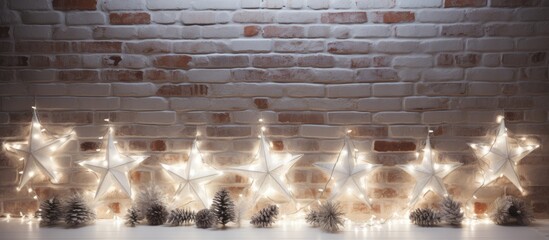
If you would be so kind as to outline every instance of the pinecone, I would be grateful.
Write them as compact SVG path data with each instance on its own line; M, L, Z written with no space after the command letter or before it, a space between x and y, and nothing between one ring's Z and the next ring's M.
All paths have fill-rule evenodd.
M262 209L256 214L252 217L250 223L257 227L270 227L275 221L279 212L279 210L278 206L274 205L270 205Z
M344 221L342 217L345 214L341 211L339 203L335 203L328 201L320 206L319 211L319 224L322 230L329 232L335 232L339 231L340 227L343 227Z
M415 224L424 227L433 226L437 224L441 221L440 217L434 210L427 208L418 208L410 213L409 219Z
M149 224L152 225L160 225L164 224L167 220L169 214L166 208L163 204L157 203L153 203L148 209L146 214L146 218Z
M233 202L230 197L229 191L225 189L222 189L216 193L213 199L213 203L212 204L211 209L217 218L217 222L225 227L226 224L232 221L235 221L235 206Z
M139 220L143 220L145 217L145 215L150 207L155 203L164 205L166 201L166 197L164 193L158 188L154 186L151 185L146 188L138 193L136 198L135 205L136 209L138 210L139 216Z
M461 203L455 201L450 197L445 197L442 202L441 204L441 208L440 215L441 219L447 223L453 225L460 225L464 217L463 214L461 207Z
M178 208L171 211L169 216L168 217L168 223L172 224L174 226L178 226L186 224L190 224L195 218L195 212L187 209L180 209Z
M134 207L132 207L127 210L127 214L125 216L126 221L125 224L131 227L135 227L139 222L140 221L139 218L140 214L138 209Z
M61 219L63 214L61 201L56 197L51 198L44 201L40 204L40 209L39 213L41 218L40 223L41 226L51 226L57 224Z
M209 228L213 226L217 221L216 217L214 213L208 209L203 209L199 211L198 211L195 216L195 222L197 227L200 228Z
M490 217L496 224L503 225L517 224L520 225L529 225L534 219L532 215L531 210L529 206L525 204L525 202L518 198L511 196L504 196L496 199L493 205Z
M320 223L319 214L318 210L311 210L306 216L306 222L314 226L314 227L318 227Z
M65 221L70 227L74 227L92 222L95 218L95 214L80 194L75 194L70 196L65 205L65 218L64 216Z

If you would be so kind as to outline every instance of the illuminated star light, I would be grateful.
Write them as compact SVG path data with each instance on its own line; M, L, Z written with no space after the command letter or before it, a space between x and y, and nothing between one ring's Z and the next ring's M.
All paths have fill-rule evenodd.
M199 200L203 208L207 208L210 204L208 201L205 185L220 174L220 172L205 164L199 151L196 140L195 139L188 160L185 166L174 166L163 164L160 165L168 172L171 177L179 181L179 187L175 194L177 198L181 197L185 198L189 196Z
M522 192L523 188L521 187L519 178L515 168L519 161L540 146L536 145L532 145L524 147L520 146L517 140L512 138L508 137L506 127L503 119L500 119L500 124L496 134L496 138L493 143L487 146L480 146L476 144L468 144L476 151L474 151L477 156L485 165L488 169L485 172L485 178L486 184L490 183L500 177L504 176L508 179ZM512 148L513 145L518 146L517 148Z
M414 205L417 201L429 191L432 191L440 196L445 196L448 194L443 182L443 178L463 164L459 163L441 164L434 163L433 159L434 157L434 152L431 147L429 135L426 141L426 145L423 151L423 158L420 164L416 165L399 165L399 167L411 175L416 179L416 183L413 189L409 204L410 206Z
M329 163L314 163L313 165L319 168L324 172L332 176L332 178L335 182L335 186L333 187L332 192L328 200L332 200L342 195L346 191L367 204L369 206L371 206L371 200L367 197L366 186L363 182L364 181L363 177L382 165L377 164L363 163L358 163L356 151L350 139L346 136L344 141L344 145L338 156L337 160L335 164Z
M144 156L130 157L119 153L115 145L113 137L113 128L109 129L105 159L100 161L94 160L82 162L78 164L89 169L101 175L101 179L94 198L97 199L104 195L109 189L110 187L115 185L121 187L124 192L129 196L131 196L131 187L128 175L129 171L140 164L146 157Z
M253 164L247 166L230 168L229 170L241 173L253 179L252 188L254 195L251 202L256 203L261 196L269 197L273 191L280 193L289 199L293 202L295 200L289 188L283 179L288 171L303 155L292 156L291 154L287 154L280 159L272 156L270 150L270 146L263 133L264 128L263 127L260 136L260 143L258 151L256 155L256 159Z
M22 172L22 176L17 190L20 190L24 186L34 177L40 172L49 178L55 184L58 180L58 174L56 170L56 165L52 156L63 144L70 140L73 134L72 130L68 135L57 137L45 137L46 129L41 129L41 125L38 119L35 108L34 107L30 133L30 138L26 144L5 144L6 150L13 151L18 153L24 157L19 158L24 162L24 169Z

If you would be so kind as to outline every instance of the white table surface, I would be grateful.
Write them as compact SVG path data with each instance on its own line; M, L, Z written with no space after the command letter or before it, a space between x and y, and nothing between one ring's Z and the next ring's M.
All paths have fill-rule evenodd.
M337 239L341 240L350 239L417 239L421 240L440 239L486 239L509 240L526 240L549 239L549 220L538 220L533 224L527 227L511 226L500 226L489 223L466 224L459 228L447 226L425 228L412 225L403 221L387 223L382 225L362 227L356 224L352 226L347 225L345 229L338 233L326 233L317 228L313 228L302 222L280 222L271 228L255 228L245 224L240 228L233 226L223 230L215 229L199 229L193 226L180 226L182 227L140 225L134 228L128 227L121 223L113 220L98 220L93 224L77 228L66 228L62 225L54 227L39 227L37 220L24 220L13 218L11 219L0 219L0 239L113 239L174 239L197 240L214 239L229 240L300 239Z

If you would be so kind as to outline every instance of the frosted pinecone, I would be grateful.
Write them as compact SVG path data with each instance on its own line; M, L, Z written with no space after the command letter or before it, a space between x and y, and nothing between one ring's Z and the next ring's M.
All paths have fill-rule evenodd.
M428 208L420 208L411 212L409 217L412 223L424 227L433 226L439 223L441 220L440 216L433 210Z
M278 206L274 205L270 205L262 209L256 214L252 217L250 223L257 227L270 227L275 221L279 212L279 210Z
M511 196L506 196L498 198L494 201L490 215L490 218L497 224L502 225L513 224L524 225L528 225L534 220L531 209L524 201L518 198Z
M343 228L344 221L342 217L345 214L341 211L339 203L336 203L329 201L319 206L319 224L322 230L329 232L337 232L342 226Z
M163 204L157 203L155 203L151 205L147 211L146 216L147 222L151 225L160 225L164 224L167 220L169 214L166 208Z
M198 228L211 228L217 221L215 214L208 209L203 209L199 211L198 211L195 216L195 223Z
M178 208L171 211L168 217L168 223L169 223L174 226L177 226L189 224L195 219L195 212L188 209L180 209Z
M460 225L464 217L464 215L461 208L461 203L455 201L450 197L445 197L442 202L441 205L440 215L441 219L442 220L449 224L454 225Z
M127 214L125 216L126 221L125 224L131 227L135 227L139 222L140 214L138 209L134 207L132 207L127 210Z

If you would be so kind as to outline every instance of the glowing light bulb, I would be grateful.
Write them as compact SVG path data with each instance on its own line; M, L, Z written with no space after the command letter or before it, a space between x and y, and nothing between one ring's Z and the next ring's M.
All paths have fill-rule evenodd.
M29 174L30 177L33 177L35 173L33 172L35 171L30 171Z
M263 122L264 121L261 117L259 120L259 122Z

